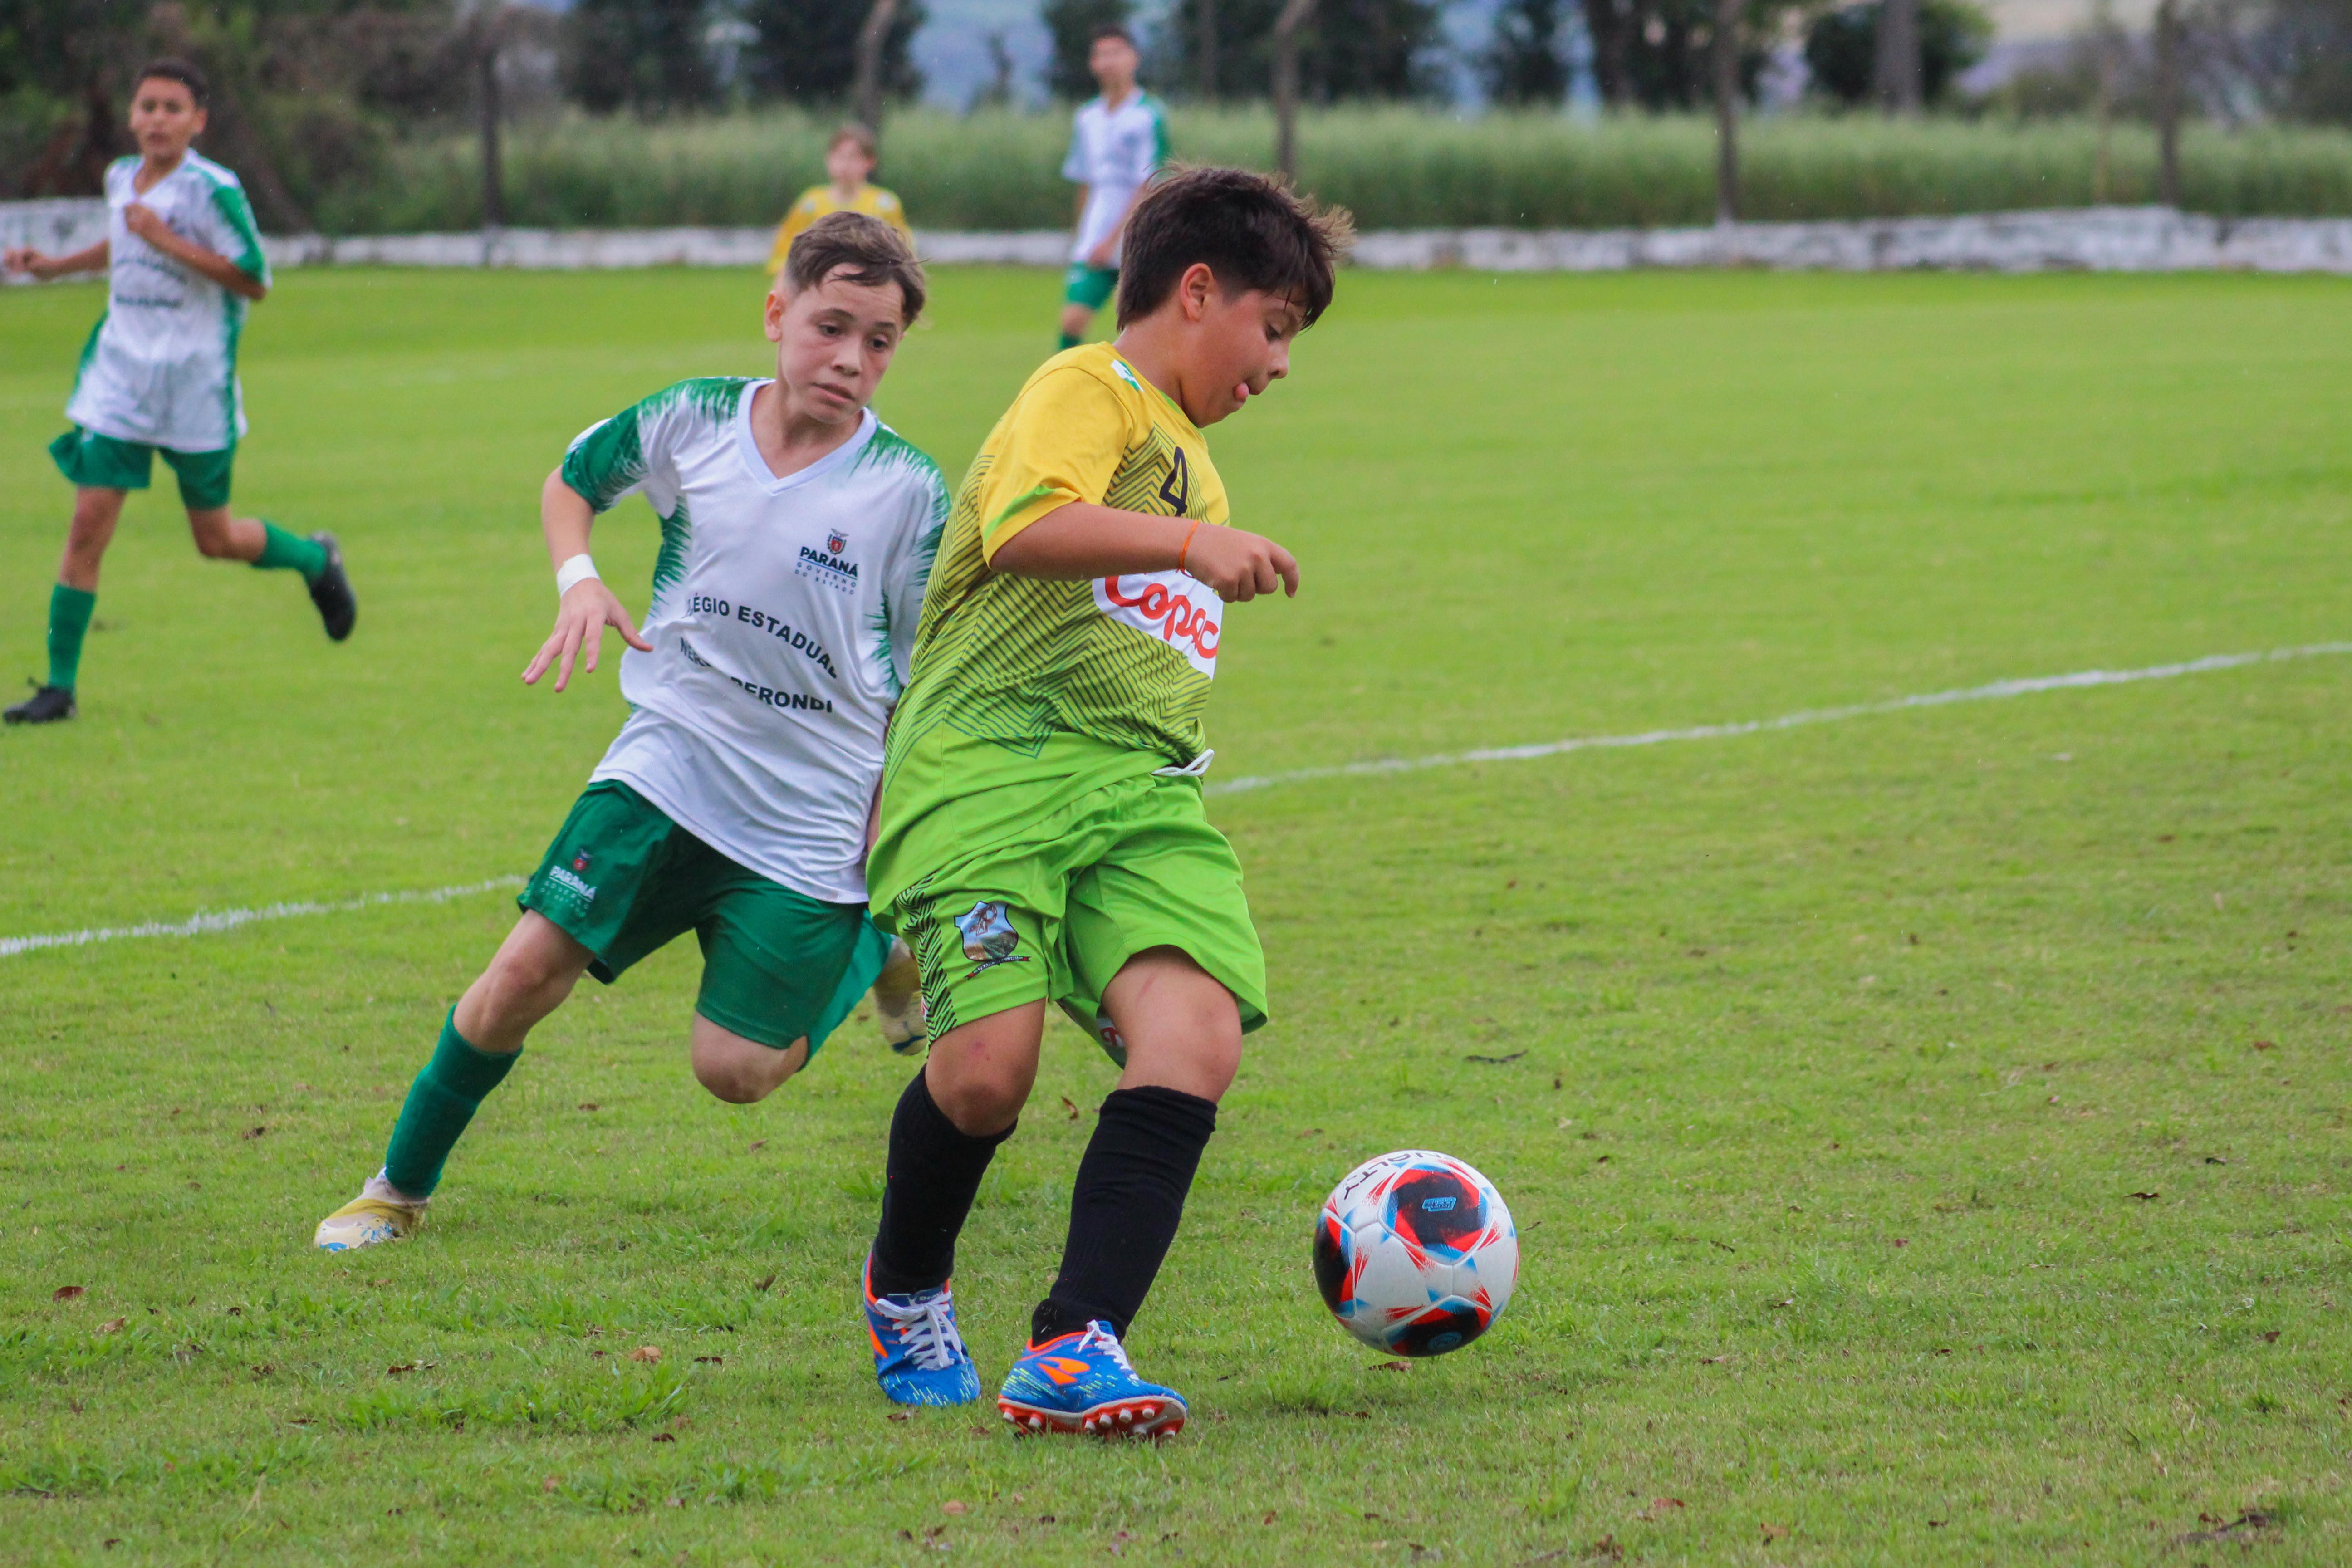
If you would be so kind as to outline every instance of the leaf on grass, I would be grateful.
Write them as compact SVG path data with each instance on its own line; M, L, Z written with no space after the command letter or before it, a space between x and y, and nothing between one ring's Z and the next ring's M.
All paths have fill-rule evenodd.
M1273 1525L1276 1521L1278 1516L1276 1511L1269 1510L1265 1513L1261 1522L1265 1525Z
M908 1422L911 1418L910 1413L904 1411L895 1411L888 1414L887 1418L890 1421L896 1423Z
M53 1291L53 1301L68 1301L79 1299L86 1293L86 1287L79 1285L69 1285L58 1288Z
M1927 1520L1928 1529L1939 1529L1949 1521L1944 1520Z
M1760 1526L1764 1541L1768 1542L1787 1538L1790 1533L1790 1526L1766 1522Z
M663 1353L659 1348L652 1345L642 1345L630 1352L627 1359L633 1363L657 1363L661 1361Z
M764 1292L773 1285L778 1276L772 1272L755 1282L753 1287L755 1290Z
M1908 1246L1907 1238L1897 1237L1894 1239L1892 1244L1898 1247Z
M2266 1342L2275 1342L2281 1336L2281 1331L2268 1331L2261 1333L2260 1337Z
M1410 1363L1400 1360L1391 1360L1374 1364L1370 1370L1380 1372L1406 1372L1411 1370Z
M599 1103L592 1101L579 1102L577 1109L586 1112L594 1112L600 1109Z
M397 1376L426 1369L436 1364L431 1363L414 1362L390 1363L385 1369L386 1375Z
M2204 1163L2213 1165L2226 1165L2230 1163L2226 1158L2208 1155L2204 1159Z
M1484 1065L1507 1065L1526 1057L1527 1053L1525 1049L1504 1056L1465 1055L1464 1059L1467 1062Z
M1720 1364L1727 1363L1733 1357L1730 1352L1723 1354L1712 1357L1701 1358L1701 1364Z
M1774 1310L1791 1307L1795 1304L1793 1297L1790 1297L1769 1303Z
M1651 1506L1654 1510L1666 1509L1682 1510L1687 1506L1682 1500L1669 1497L1654 1500Z
M948 1500L941 1504L942 1512L953 1516L960 1516L969 1511L969 1505L962 1501L955 1500Z
M264 1125L257 1125L240 1134L241 1138L248 1141L260 1138L268 1131L268 1127Z
M2276 1048L2273 1041L2258 1039L2252 1042L2252 1048L2258 1051L2265 1051Z
M697 1355L694 1359L697 1364L723 1365L723 1357L716 1354Z
M1080 1115L1079 1108L1066 1095L1060 1097L1060 1101L1066 1112L1066 1119L1073 1121L1078 1120Z
M2145 1202L2153 1201L2158 1198L2160 1194L2158 1191L2145 1191L2143 1192L2133 1192L2128 1194L2131 1198Z
M751 1143L746 1152L756 1152L765 1146L768 1142L765 1138Z
M100 1335L110 1335L121 1331L127 1324L127 1317L116 1317L97 1326L93 1332ZM2275 1339L2274 1333L2268 1337Z
M551 1494L560 1489L561 1483L558 1478L553 1475L545 1476L541 1484L542 1493Z
M665 1443L675 1444L677 1439L674 1434L667 1432L661 1432L654 1435L651 1440L656 1443Z

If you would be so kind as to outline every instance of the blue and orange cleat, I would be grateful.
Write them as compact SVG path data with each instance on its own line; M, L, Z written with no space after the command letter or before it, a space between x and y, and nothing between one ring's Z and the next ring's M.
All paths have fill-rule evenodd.
M1141 1381L1136 1375L1120 1343L1108 1324L1097 1320L1085 1328L1026 1348L1008 1374L997 1398L1000 1415L1021 1433L1055 1432L1106 1436L1169 1436L1182 1429L1188 1412L1184 1400L1172 1390Z
M862 1273L861 1289L878 1382L887 1397L898 1405L949 1405L976 1403L982 1395L977 1371L959 1333L950 1288L877 1297L870 1287L871 1257Z

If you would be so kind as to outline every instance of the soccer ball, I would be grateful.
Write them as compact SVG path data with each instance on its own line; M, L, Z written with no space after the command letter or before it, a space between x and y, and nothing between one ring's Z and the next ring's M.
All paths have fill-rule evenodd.
M1515 1225L1498 1192L1478 1171L1460 1160L1430 1151L1402 1151L1383 1155L1357 1167L1336 1186L1321 1209L1312 1249L1318 1284L1326 1305L1351 1333L1377 1350L1407 1357L1434 1356L1464 1346L1486 1331L1506 1309L1517 1281L1518 1252Z

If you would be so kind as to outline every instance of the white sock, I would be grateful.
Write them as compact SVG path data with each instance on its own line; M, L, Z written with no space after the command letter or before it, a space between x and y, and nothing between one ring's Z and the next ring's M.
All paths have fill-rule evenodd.
M364 1184L361 1197L421 1208L430 1201L425 1198L413 1198L402 1193L389 1183L386 1171L382 1168Z

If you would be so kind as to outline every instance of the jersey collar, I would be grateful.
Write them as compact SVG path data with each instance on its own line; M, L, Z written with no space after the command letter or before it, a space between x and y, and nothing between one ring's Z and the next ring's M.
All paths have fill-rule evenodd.
M773 384L773 378L747 382L742 390L734 421L737 451L749 477L770 495L777 495L832 473L840 467L854 463L879 429L879 420L870 407L862 411L859 428L846 442L814 463L783 478L777 478L759 451L750 421L754 395L762 386Z

